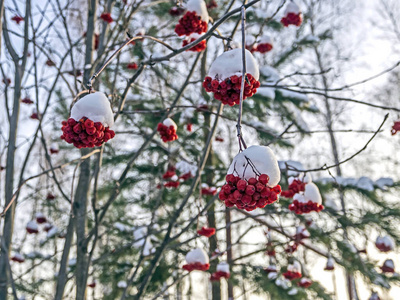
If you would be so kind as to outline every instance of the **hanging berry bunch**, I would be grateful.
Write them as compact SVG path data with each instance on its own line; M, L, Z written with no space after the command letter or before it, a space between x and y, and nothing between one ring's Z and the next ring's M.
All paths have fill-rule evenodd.
M197 233L202 236L204 236L208 238L214 235L216 231L216 229L215 228L211 228L205 227L203 226L201 229L197 230Z
M312 284L313 283L311 279L304 277L302 278L301 278L299 282L297 284L299 287L306 288L310 287Z
M394 135L399 131L400 131L400 121L395 121L393 127L392 125L391 134Z
M168 118L164 120L163 123L159 123L157 129L160 134L161 138L162 138L163 142L169 142L178 139L178 137L176 133L177 127L176 123L172 120L172 119Z
M230 278L229 264L225 262L221 262L217 265L216 272L212 273L210 279L212 281L218 281L222 278L226 278L226 279Z
M259 52L263 54L272 50L273 48L273 44L272 40L270 36L265 35L261 37L259 41L256 45L256 47L254 51Z
M94 92L83 97L75 103L71 110L71 117L66 121L62 122L62 128L63 133L61 136L62 139L78 148L92 148L96 146L100 146L114 137L115 135L113 130L108 128L114 124L113 113L111 109L110 103L104 94L100 92Z
M235 206L240 209L251 211L257 208L263 208L268 204L274 203L278 198L282 188L278 184L280 177L280 173L277 161L271 149L265 146L251 146L240 153L234 158L229 169L226 178L226 183L222 188L219 194L219 199L223 201L227 207Z
M286 27L290 25L300 26L302 23L303 18L299 7L294 1L290 1L286 7L284 14L284 15L281 20L282 25Z
M197 270L204 271L208 270L210 266L209 263L209 258L207 254L204 250L200 248L196 248L187 253L186 257L185 257L187 264L183 265L183 269L188 271L190 272L194 270Z
M225 52L216 59L212 64L209 71L209 76L206 77L203 83L203 86L207 92L214 92L214 98L225 104L232 106L240 103L240 98L242 75L242 49L234 49ZM260 86L259 77L259 70L257 62L251 53L247 50L245 50L246 56L246 66L247 70L244 89L243 99L253 96L257 91Z
M333 258L334 257L329 256L325 267L324 270L329 271L331 271L335 269L335 262Z
M393 273L395 272L394 267L394 263L392 259L386 259L384 263L380 268L381 269L383 273Z
M288 185L288 190L284 190L281 195L286 198L293 198L294 195L298 193L303 192L305 191L305 187L307 183L311 182L311 176L307 174L308 175L301 175L297 177L289 177L288 180L289 187Z
M322 204L322 199L318 187L314 183L310 182L310 183L306 184L304 193L298 193L293 196L293 203L289 205L289 209L297 214L303 214L313 212L311 211L319 212L325 208Z
M282 275L287 279L292 280L297 279L302 277L301 268L301 266L299 262L298 261L294 261L293 263L288 265L287 267L287 271Z
M208 20L209 18L206 5L204 0L189 0L187 3L187 11L183 17L179 21L175 28L175 32L180 36L187 35L187 36L193 33L201 34L207 32Z
M382 252L388 252L393 250L394 248L394 243L393 239L389 236L383 236L385 237L378 236L375 243L376 247Z

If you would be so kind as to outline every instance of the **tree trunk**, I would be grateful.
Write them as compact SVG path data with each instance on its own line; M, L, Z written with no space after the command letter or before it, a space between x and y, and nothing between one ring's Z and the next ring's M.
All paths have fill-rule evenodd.
M326 125L329 133L331 144L331 148L335 164L336 164L336 176L342 176L342 172L339 163L340 161L337 146L336 139L333 131L332 122L332 113L329 101L329 99L326 95L324 98L326 111ZM347 288L349 300L358 300L357 290L355 284L354 276L346 271L346 276ZM320 53L316 45L314 50L317 60L319 69L322 75L323 85L325 90L324 92L327 96L329 87L327 79L323 71L324 69ZM343 191L339 189L342 211L345 216L346 214L346 208L344 199L344 195ZM346 228L344 230L344 239L348 240L348 236Z

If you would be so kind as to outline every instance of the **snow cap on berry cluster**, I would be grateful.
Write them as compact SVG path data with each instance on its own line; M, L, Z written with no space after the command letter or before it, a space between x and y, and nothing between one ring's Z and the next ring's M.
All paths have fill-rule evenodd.
M226 262L220 262L217 266L217 273L218 271L222 272L229 273L229 264Z
M96 92L87 95L83 97L75 103L71 110L71 116L75 121L79 121L81 118L86 117L94 122L100 122L106 127L111 127L114 123L114 118L110 103L104 93L100 92Z
M196 248L187 253L185 258L188 264L190 264L199 263L204 265L209 263L209 258L207 254L204 250L200 248Z
M166 118L163 122L164 125L168 127L173 126L176 131L177 127L177 124L170 118Z
M189 0L187 3L187 11L191 12L195 12L198 16L200 16L202 21L208 22L209 18L209 17L206 4L204 0Z
M236 155L231 164L227 174L232 174L246 180L253 178L260 174L267 174L269 176L268 187L274 187L279 183L280 179L280 172L277 160L274 154L270 148L266 146L261 146L253 145ZM252 167L249 163L250 160L255 170ZM257 171L259 174L257 174L253 171Z
M322 198L318 188L314 183L310 182L305 185L305 189L304 194L302 194L298 193L293 196L293 200L297 200L299 202L306 203L310 201L314 203L322 204Z
M391 259L386 259L384 263L384 266L390 268L394 269L394 261Z
M39 229L37 223L34 221L29 221L26 226L27 229L36 230L38 230Z
M300 9L298 5L293 1L290 1L286 7L284 13L285 16L289 14L290 13L298 14L300 13Z
M240 76L242 75L242 49L232 49L234 50L227 51L220 55L216 59L211 66L208 74L212 79L216 79L222 81L230 77L235 75ZM246 65L246 72L254 77L254 79L258 81L259 77L259 69L258 64L251 52L245 49Z
M379 236L378 236L376 240L376 244L382 244L393 249L394 247L394 241L391 237L386 235L386 236L383 237Z
M291 272L301 273L301 266L299 262L298 261L294 261L293 263L288 265L287 270Z
M310 234L308 230L302 225L301 225L297 227L296 230L296 235L301 235L305 237L310 237Z

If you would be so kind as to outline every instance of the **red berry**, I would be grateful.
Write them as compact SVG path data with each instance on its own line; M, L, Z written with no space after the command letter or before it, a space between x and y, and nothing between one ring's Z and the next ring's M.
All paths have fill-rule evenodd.
M247 182L246 181L241 179L241 180L238 181L236 185L238 190L241 191L245 191L247 184Z
M259 180L262 184L266 185L269 181L269 176L266 174L262 174L259 176Z
M255 185L248 185L246 188L245 192L246 194L251 196L252 195L255 193L256 189L254 186Z

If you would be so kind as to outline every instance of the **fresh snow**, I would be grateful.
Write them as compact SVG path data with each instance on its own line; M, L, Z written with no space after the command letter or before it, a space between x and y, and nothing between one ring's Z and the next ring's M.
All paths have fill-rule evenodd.
M290 1L287 5L285 9L284 14L286 16L290 13L298 14L300 13L300 9L298 5L293 1Z
M215 270L227 273L230 273L229 268L229 264L226 262L221 262L217 265L217 269Z
M34 221L29 221L26 226L26 228L33 230L39 230L39 228L36 222Z
M390 247L392 250L394 247L394 240L389 236L388 235L381 237L382 236L378 236L376 240L376 244L382 244L386 246L386 247Z
M53 226L47 233L47 238L49 239L54 237L59 231L57 227L55 226Z
M242 49L232 49L234 50L227 51L220 55L216 59L212 64L209 71L209 76L214 79L221 81L225 80L225 79L235 75L240 76L242 75ZM246 65L246 72L251 75L257 80L259 80L259 69L258 64L251 52L245 49Z
M391 259L386 259L384 263L384 266L394 269L394 261Z
M268 279L272 280L277 278L278 277L278 273L276 272L272 272L268 273Z
M204 265L209 263L209 258L207 254L204 250L200 248L196 248L187 253L185 258L187 263L190 264L198 262Z
M278 70L272 67L268 66L261 66L260 69L261 74L267 78L267 83L270 84L276 84L276 83L280 78L280 76Z
M127 288L127 282L125 281L120 281L117 283L117 287L123 289Z
M320 193L318 188L313 182L306 184L304 194L304 196L307 201L311 200L312 202L321 204L322 202L321 194Z
M170 118L166 118L163 122L164 125L168 127L173 126L175 129L176 131L177 127L177 124Z
M260 44L271 44L272 46L273 42L273 41L271 37L267 35L263 35L263 37L262 35L258 42Z
M236 155L231 164L227 173L228 174L233 174L247 180L258 175L263 174L267 174L270 178L267 186L274 187L279 183L280 179L280 172L277 160L274 154L270 148L266 146L261 146L253 145ZM260 174L256 174L249 163L249 161L253 164L256 170Z
M394 185L394 180L391 178L384 177L379 179L374 182L374 185L383 190L387 189L386 188L386 187L390 187Z
M295 295L299 292L298 291L297 288L294 287L288 291L288 295L292 295L290 296Z
M275 98L275 89L270 87L259 87L257 90L257 95L260 95L269 99L274 100Z
M197 166L187 163L189 162L183 161L178 161L175 166L178 171L182 174L185 174L190 172L192 176L196 176L195 175L197 171Z
M193 11L196 12L197 15L200 16L202 21L208 22L209 18L209 17L206 4L204 0L189 0L187 3L187 10L193 12Z
M110 103L104 93L100 92L96 92L87 95L83 97L75 103L71 110L71 118L77 121L84 117L88 118L94 122L101 122L105 127L109 127L113 126L114 122L114 118Z
M370 178L363 176L362 178L361 176L356 185L357 187L357 188L371 192L374 191L374 184L372 180Z
M288 265L287 269L288 271L301 273L301 266L299 262L298 261L294 261L293 263Z

